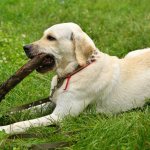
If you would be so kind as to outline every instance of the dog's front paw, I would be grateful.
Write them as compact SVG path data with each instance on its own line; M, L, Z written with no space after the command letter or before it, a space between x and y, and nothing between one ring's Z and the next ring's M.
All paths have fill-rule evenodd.
M6 132L6 128L7 130L6 126L0 126L0 133L1 131Z

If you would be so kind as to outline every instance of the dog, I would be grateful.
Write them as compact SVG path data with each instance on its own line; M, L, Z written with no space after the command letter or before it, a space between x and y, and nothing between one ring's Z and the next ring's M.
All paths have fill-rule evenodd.
M41 53L46 53L50 55L53 62L51 65L51 60L46 60L45 64L41 65L37 70L38 72L45 73L52 70L56 72L56 74L53 78L51 84L51 94L54 94L52 99L56 106L52 113L43 117L38 118L30 120L14 123L10 125L0 127L0 131L4 130L7 133L19 133L24 132L31 127L45 126L53 124L55 122L60 121L65 117L69 115L72 116L78 116L89 104L96 103L96 111L107 115L121 113L130 110L134 108L142 107L146 103L146 99L150 97L150 48L147 48L131 52L121 59L115 56L110 56L107 54L103 53L97 48L92 40L77 24L73 23L64 23L60 24L56 24L44 31L43 37L39 40L23 47L26 54L30 59ZM62 81L60 85L60 80Z

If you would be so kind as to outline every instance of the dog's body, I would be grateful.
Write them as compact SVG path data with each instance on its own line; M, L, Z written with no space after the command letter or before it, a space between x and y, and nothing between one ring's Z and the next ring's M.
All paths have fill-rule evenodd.
M93 58L95 61L77 73L71 76L70 80L68 84L67 90L64 90L67 82L66 78L61 86L54 92L53 99L54 103L56 103L56 107L52 114L39 118L31 120L15 123L11 125L0 127L0 131L4 129L7 133L11 133L22 132L31 127L50 125L53 121L57 121L63 119L66 115L76 116L85 109L88 105L92 103L96 103L96 110L101 113L108 114L114 114L122 112L127 111L133 108L141 107L145 104L145 100L150 97L150 48L135 51L131 52L122 59L120 59L114 56L110 56L99 51L95 46L91 39L82 31L78 25L71 23L66 23L62 24L59 24L52 27L45 31L43 38L36 42L25 50L33 51L29 53L26 55L35 55L42 52L50 54L54 56L55 60L55 68L57 75L53 77L51 84L51 91L57 84L58 78L61 78L74 71L78 65L85 66L87 61L90 62ZM50 41L46 41L45 37L51 40ZM50 37L53 35L55 37Z

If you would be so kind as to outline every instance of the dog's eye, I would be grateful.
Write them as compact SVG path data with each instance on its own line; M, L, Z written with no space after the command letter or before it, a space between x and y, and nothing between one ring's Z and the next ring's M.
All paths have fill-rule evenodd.
M50 35L48 35L47 38L49 41L53 41L57 39L55 38Z

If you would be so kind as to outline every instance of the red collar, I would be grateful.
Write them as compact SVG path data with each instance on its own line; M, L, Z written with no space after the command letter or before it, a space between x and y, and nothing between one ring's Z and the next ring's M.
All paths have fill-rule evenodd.
M64 79L66 79L66 84L64 90L65 92L67 90L69 83L70 80L72 76L79 72L80 71L87 67L94 62L96 61L94 59L92 62L88 62L85 66L80 66L73 72L67 75Z

